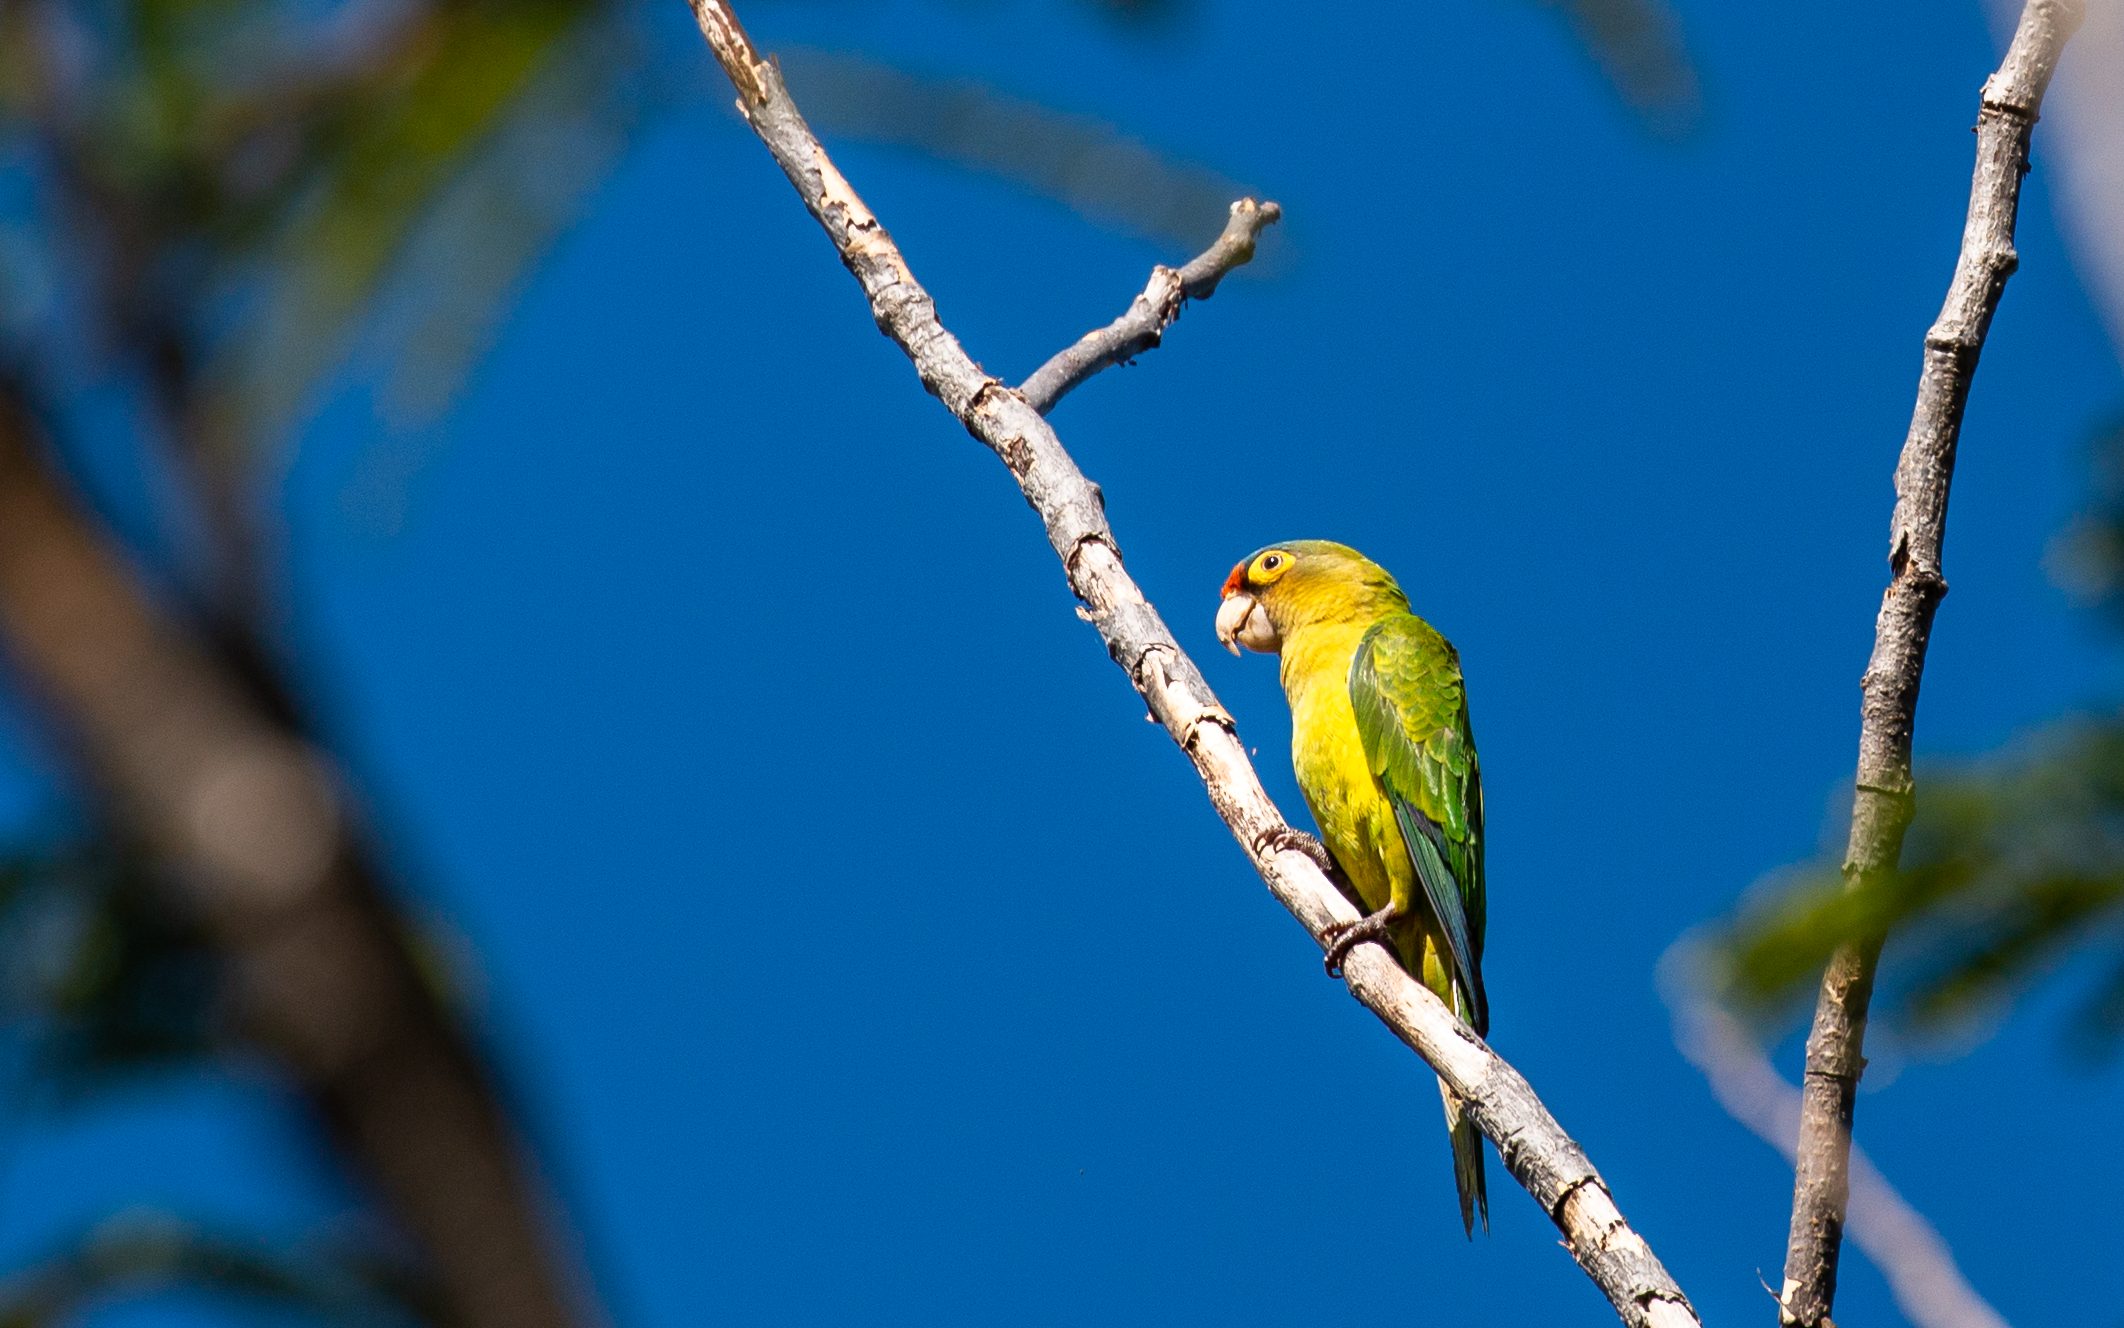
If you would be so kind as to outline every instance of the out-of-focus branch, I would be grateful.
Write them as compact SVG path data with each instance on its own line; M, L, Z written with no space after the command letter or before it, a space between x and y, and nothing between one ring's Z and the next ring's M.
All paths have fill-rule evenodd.
M1156 149L1118 126L1016 96L974 80L933 78L857 55L786 46L775 54L786 85L802 95L807 121L828 138L903 148L1010 183L1062 204L1100 225L1192 249L1225 223L1228 202L1249 192L1208 165Z
M1089 333L1045 363L1016 390L1041 415L1049 414L1059 400L1098 372L1160 346L1162 336L1180 314L1186 300L1208 299L1226 274L1252 259L1260 231L1281 219L1279 204L1246 198L1233 203L1226 227L1209 249L1178 270L1157 265L1147 285L1122 316L1105 327Z
M1858 888L1895 874L1913 809L1912 738L1924 660L1934 616L1947 588L1940 559L1951 479L1967 395L1993 314L2018 260L2013 242L2021 180L2027 170L2033 126L2062 48L2083 17L2084 0L2029 0L2006 58L1983 88L1977 127L1977 158L1960 257L1943 310L1926 336L1917 403L1896 473L1897 502L1891 520L1891 581L1877 619L1876 642L1863 679L1862 722L1853 820L1843 870L1848 888ZM1864 1067L1863 1037L1882 939L1878 934L1838 947L1824 973L1807 1051L1794 1197L1780 1307L1781 1324L1814 1328L1829 1322L1850 1183L1849 1162L1855 1091Z
M2106 324L2114 351L2124 358L2124 137L2116 129L2124 120L2124 4L2103 0L2089 5L2085 22L2073 38L2074 59L2062 68L2045 98L2046 160L2052 165L2051 186L2077 269ZM1989 0L1985 7L2009 32L2021 9L2019 0Z
M1791 1161L1795 1160L1802 1093L1782 1076L1758 1042L1714 994L1713 976L1718 962L1701 935L1687 933L1664 953L1657 968L1659 989L1670 1011L1676 1048L1706 1077L1714 1096L1727 1113ZM1896 1304L1914 1328L2009 1328L2003 1318L1967 1281L1942 1235L1895 1188L1854 1143L1851 1155L1851 1191L1847 1227L1850 1238L1885 1276Z
M1026 397L983 373L938 320L932 303L891 238L829 159L790 99L773 64L761 57L723 0L691 0L701 29L740 95L739 107L863 287L878 325L910 357L924 386L1005 463L1036 510L1086 616L1158 720L1192 761L1219 813L1271 891L1318 940L1326 926L1357 920L1358 914L1301 847L1257 778L1230 717L1123 566L1100 496ZM1605 1183L1519 1075L1377 946L1355 950L1344 968L1349 987L1463 1099L1479 1128L1495 1143L1507 1169L1536 1199L1563 1233L1567 1247L1629 1325L1677 1328L1700 1323L1691 1305L1646 1244L1622 1218Z
M199 648L167 621L44 465L32 413L14 386L0 381L0 636L16 669L47 709L78 767L115 821L170 867L183 899L224 953L238 1028L286 1062L340 1143L362 1162L384 1198L430 1255L455 1319L473 1328L562 1328L578 1322L513 1137L475 1059L411 960L341 815L332 775L320 754L269 718Z

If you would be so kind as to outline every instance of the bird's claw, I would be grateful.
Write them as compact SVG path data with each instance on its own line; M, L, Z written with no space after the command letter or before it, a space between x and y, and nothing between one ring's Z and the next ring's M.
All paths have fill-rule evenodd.
M1311 834L1286 826L1268 835L1263 846L1268 850L1295 850L1305 855L1326 874L1332 877L1338 874L1339 868L1320 839Z
M1322 932L1321 939L1328 944L1325 965L1328 976L1338 979L1343 978L1343 964L1349 952L1357 946L1369 942L1381 944L1391 951L1390 926L1398 911L1391 901L1387 906L1355 922L1331 925Z
M1292 850L1301 853L1316 865L1339 893L1354 906L1362 910L1363 903L1358 891L1320 839L1313 835L1284 825L1260 840L1259 852L1266 853L1283 850Z

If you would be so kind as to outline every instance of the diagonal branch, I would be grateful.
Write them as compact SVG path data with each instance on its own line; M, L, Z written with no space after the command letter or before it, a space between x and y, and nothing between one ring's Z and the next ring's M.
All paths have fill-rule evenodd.
M1896 472L1897 502L1891 519L1890 580L1877 620L1876 642L1863 679L1862 723L1853 818L1843 871L1848 889L1879 883L1895 873L1914 805L1911 757L1915 714L1930 629L1947 587L1940 564L1949 491L1967 395L1994 312L2019 259L2013 244L2021 180L2028 170L2031 134L2062 48L2083 17L2085 0L2028 0L2005 60L1983 87L1977 126L1977 157L1960 256L1942 312L1927 334L1914 414ZM1864 1067L1863 1036L1883 936L1873 934L1839 946L1825 970L1807 1050L1795 1187L1780 1308L1781 1324L1817 1328L1829 1323L1850 1185L1851 1130L1856 1088Z
M983 373L938 320L932 303L888 234L834 166L790 100L774 65L760 56L724 0L691 0L700 28L740 95L739 107L863 288L879 327L907 353L925 387L1006 464L1041 519L1085 615L1152 712L1194 764L1217 810L1272 893L1318 941L1324 928L1359 916L1301 847L1257 778L1228 714L1124 568L1097 489L1083 476L1046 421L1026 398ZM1350 990L1467 1102L1470 1116L1497 1147L1506 1168L1535 1198L1561 1231L1572 1254L1632 1328L1687 1328L1700 1322L1681 1290L1619 1212L1605 1183L1520 1075L1377 946L1353 951L1344 969Z
M1252 259L1260 232L1282 218L1279 204L1244 198L1232 204L1226 227L1211 247L1179 270L1157 265L1145 289L1118 320L1087 335L1049 360L1016 390L1042 416L1049 414L1062 397L1105 368L1125 362L1160 345L1163 334L1178 317L1186 301L1208 299L1226 274Z
M18 386L0 377L0 639L13 666L53 715L74 764L110 818L168 865L182 905L204 925L227 962L229 1002L240 1032L280 1058L302 1087L338 1146L357 1157L386 1202L432 1259L454 1321L471 1328L566 1328L586 1321L545 1221L547 1207L481 1065L414 962L351 825L322 754L276 720L196 642L168 621L44 463L35 417Z

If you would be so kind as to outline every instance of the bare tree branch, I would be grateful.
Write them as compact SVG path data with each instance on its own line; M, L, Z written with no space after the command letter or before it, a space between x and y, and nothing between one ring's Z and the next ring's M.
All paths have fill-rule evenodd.
M194 642L172 627L42 463L32 414L15 386L0 380L0 631L14 666L58 721L58 735L115 820L169 866L181 896L226 956L234 1012L242 1032L279 1056L301 1084L339 1144L360 1160L388 1203L432 1258L454 1319L470 1328L567 1328L581 1320L555 1266L561 1259L540 1223L543 1209L500 1107L432 989L421 977L349 827L324 757L270 716Z
M1270 890L1318 941L1324 928L1359 916L1304 850L1263 788L1227 713L1124 567L1100 498L1028 399L981 371L944 327L894 242L832 163L790 100L774 65L761 57L724 0L691 0L700 28L740 95L739 107L863 288L879 327L909 355L924 386L1006 464L1042 520L1081 608L1157 719L1193 762L1217 810ZM1628 1324L1645 1328L1683 1328L1700 1322L1683 1293L1617 1209L1609 1190L1582 1151L1551 1117L1525 1080L1377 946L1353 951L1344 969L1349 987L1463 1099L1478 1126L1496 1145L1507 1170L1532 1194L1563 1233L1567 1247Z
M1156 265L1148 284L1123 315L1108 326L1088 333L1072 346L1051 358L1016 390L1041 416L1050 413L1059 400L1098 372L1157 347L1187 301L1208 299L1228 272L1252 259L1260 231L1282 218L1279 204L1246 198L1233 203L1226 227L1209 249L1178 270Z
M1927 335L1915 411L1896 472L1897 502L1891 519L1890 580L1877 620L1876 642L1865 673L1854 813L1843 871L1848 889L1883 880L1896 872L1914 804L1911 758L1914 720L1929 632L1946 589L1940 561L1952 473L1968 391L1993 314L2018 260L2013 241L2021 180L2028 168L2031 133L2062 48L2083 17L2085 0L2028 0L2008 54L1981 94L1977 158L1960 257L1944 307ZM1794 1196L1780 1309L1781 1324L1812 1328L1829 1324L1850 1185L1851 1128L1856 1088L1863 1070L1863 1036L1883 937L1878 935L1838 947L1825 969L1807 1050Z

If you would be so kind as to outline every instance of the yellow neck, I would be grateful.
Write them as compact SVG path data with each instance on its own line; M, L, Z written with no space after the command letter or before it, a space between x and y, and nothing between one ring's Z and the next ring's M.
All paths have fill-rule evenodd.
M1285 637L1280 654L1280 678L1295 716L1303 710L1323 686L1341 690L1346 695L1349 666L1370 624L1365 622L1333 621L1304 625Z

